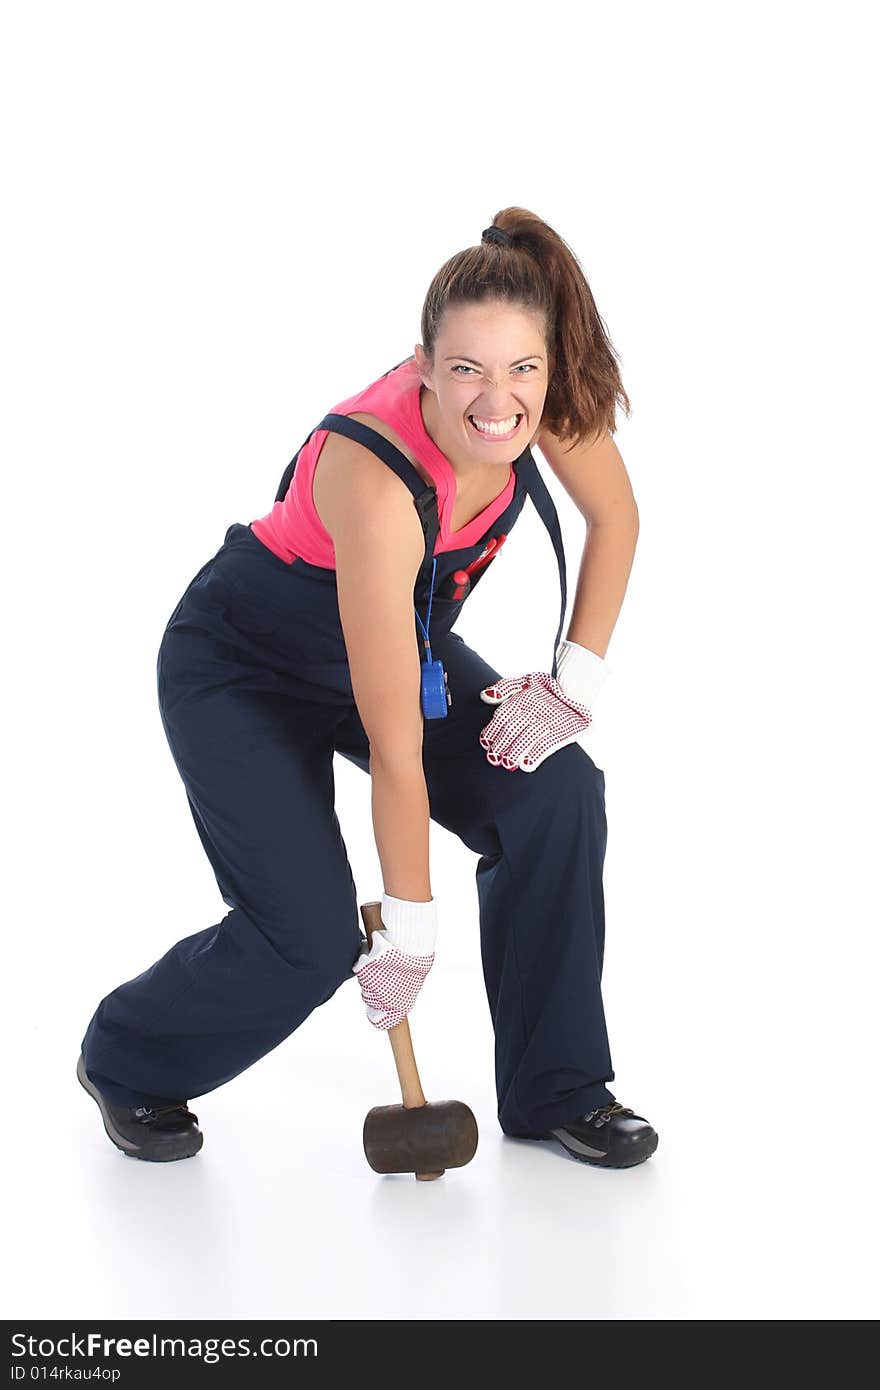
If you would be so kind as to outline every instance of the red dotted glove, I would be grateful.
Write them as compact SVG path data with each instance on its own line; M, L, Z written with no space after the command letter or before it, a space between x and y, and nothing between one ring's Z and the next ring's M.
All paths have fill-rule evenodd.
M402 1021L412 1008L422 985L433 964L434 954L426 956L413 956L389 944L384 931L378 930L372 933L372 946L370 951L361 955L353 968L360 982L361 993L369 1021L379 1029L388 1030Z
M360 955L352 968L360 983L361 993L369 1021L377 1028L386 1031L401 1022L413 1007L422 985L434 962L434 945L437 929L437 904L433 898L427 902L411 902L383 893L381 914L383 928L372 932L372 942L368 951L364 942Z
M592 717L587 706L565 694L557 680L547 673L535 672L525 676L500 680L482 690L479 695L485 703L500 705L479 736L489 763L510 770L534 771L552 753L576 740L591 725Z

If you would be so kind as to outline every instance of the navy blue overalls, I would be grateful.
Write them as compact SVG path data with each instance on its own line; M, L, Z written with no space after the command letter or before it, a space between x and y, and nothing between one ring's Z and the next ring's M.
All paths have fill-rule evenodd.
M152 966L102 999L81 1042L88 1077L114 1104L156 1106L200 1096L224 1084L276 1047L348 979L362 943L357 893L334 805L334 752L369 772L369 744L352 692L333 570L277 557L246 525L234 523L217 553L195 574L167 623L157 658L160 714L195 824L229 911L219 923L182 939ZM565 619L564 559L555 509L528 447L515 462L516 487L509 505L474 545L437 555L429 632L433 657L444 664L451 700L446 716L423 721L423 761L432 819L454 833L476 854L482 967L495 1036L495 1076L499 1124L508 1135L535 1135L615 1099L605 1083L613 1078L600 986L604 945L603 868L606 844L604 774L577 742L560 748L529 774L490 765L478 740L494 709L478 693L502 675L451 631L467 595L492 564L476 569L464 596L453 574L473 564L493 537L509 534L529 493L550 532L559 564ZM424 624L438 527L436 495L398 449L364 423L330 412L316 428L347 434L380 456L410 488L426 535L426 554L414 591L414 604ZM276 498L283 499L301 449L286 470Z

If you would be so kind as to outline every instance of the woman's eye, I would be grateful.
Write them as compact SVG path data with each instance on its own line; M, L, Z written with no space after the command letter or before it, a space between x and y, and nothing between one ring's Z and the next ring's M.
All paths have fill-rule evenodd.
M517 371L524 371L524 375L538 370L534 364L525 363L527 364L521 364L517 367ZM464 364L458 364L452 368L454 373L460 371L473 372L473 368Z

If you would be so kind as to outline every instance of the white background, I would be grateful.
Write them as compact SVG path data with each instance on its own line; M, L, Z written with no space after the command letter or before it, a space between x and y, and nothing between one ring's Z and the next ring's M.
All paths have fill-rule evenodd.
M346 6L117 2L5 5L1 29L5 751L4 1040L6 1315L25 1317L364 1317L629 1319L862 1318L875 1316L876 991L877 703L877 230L872 208L876 69L867 4L589 5ZM587 747L607 778L605 998L618 1096L659 1129L659 1151L638 1169L607 1173L568 1159L557 1146L505 1139L495 1119L491 1025L480 972L474 854L432 824L432 880L441 909L438 963L413 1015L413 1036L428 1096L466 1098L478 1117L481 1144L471 1165L431 1184L373 1174L360 1147L366 1109L399 1099L389 1045L365 1020L357 987L343 989L260 1064L192 1104L207 1138L194 1162L134 1163L112 1147L74 1073L80 1040L101 996L225 913L162 731L155 693L155 656L170 610L230 526L267 513L286 463L323 414L413 351L423 297L434 271L511 203L543 216L578 254L617 352L633 409L616 434L639 504L642 534ZM457 630L508 674L547 667L558 616L557 564L530 505ZM381 894L365 775L337 758L338 809L361 901ZM542 461L562 521L572 594L584 536L579 514Z

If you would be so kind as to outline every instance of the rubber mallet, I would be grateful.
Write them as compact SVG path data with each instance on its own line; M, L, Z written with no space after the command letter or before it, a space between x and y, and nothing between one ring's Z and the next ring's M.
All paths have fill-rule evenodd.
M388 1030L401 1089L402 1104L373 1107L365 1118L363 1133L364 1150L370 1166L378 1173L414 1173L416 1179L426 1181L442 1176L446 1169L464 1166L474 1157L478 1141L478 1129L474 1114L464 1102L452 1100L427 1103L423 1093L416 1065L407 1017ZM360 908L369 948L374 930L383 929L380 901L362 904Z

